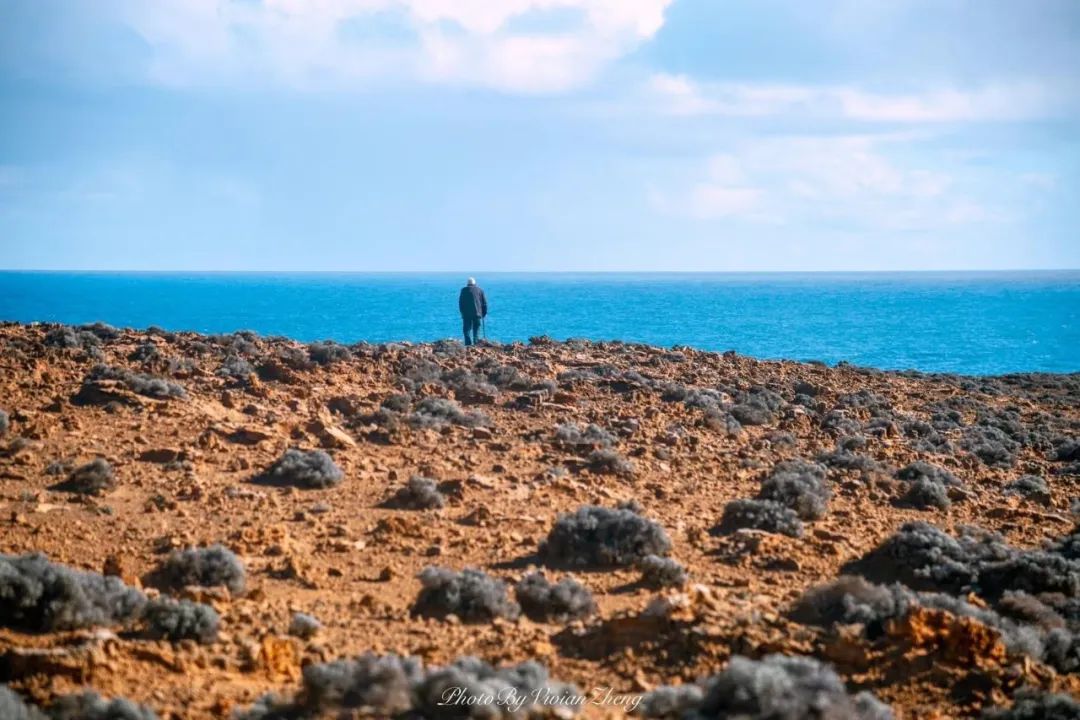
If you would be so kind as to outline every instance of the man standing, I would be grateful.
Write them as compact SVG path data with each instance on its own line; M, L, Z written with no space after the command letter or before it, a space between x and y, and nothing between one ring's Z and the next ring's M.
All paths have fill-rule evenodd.
M466 346L473 345L478 342L477 334L480 328L482 318L486 317L488 310L486 298L482 289L478 287L474 278L469 278L465 287L461 289L459 296L459 309L463 322L464 341Z

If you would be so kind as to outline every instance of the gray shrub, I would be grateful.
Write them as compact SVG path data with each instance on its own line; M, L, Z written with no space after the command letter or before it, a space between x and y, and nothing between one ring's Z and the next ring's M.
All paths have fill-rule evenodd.
M6 685L0 685L0 718L7 720L47 720L47 716L34 706L26 704L18 694L13 691Z
M636 471L633 463L616 451L610 448L603 448L592 451L587 457L587 463L590 470L595 473L623 476L630 476Z
M646 694L639 706L639 713L648 718L684 718L688 720L735 718L742 720L805 720L809 718L828 718L832 720L887 720L893 717L891 710L870 693L849 694L842 681L830 667L813 658L797 656L769 655L760 660L753 660L740 656L733 657L724 671L701 682L700 700L696 702L699 694L683 689L661 688Z
M616 439L611 433L597 425L593 424L582 426L576 423L565 423L556 426L554 433L554 441L557 445L574 450L607 448L615 444Z
M340 484L344 477L343 471L338 467L329 454L321 450L305 450L290 448L259 477L260 481L272 484L290 485L302 488L315 489L329 488Z
M318 619L308 614L297 612L293 614L288 630L288 634L304 639L308 639L316 635L322 626Z
M234 720L293 720L315 716L355 714L378 717L413 717L431 720L457 720L463 718L483 718L487 720L537 720L554 716L556 711L562 716L577 714L581 706L565 700L579 695L579 691L571 685L552 680L544 666L531 660L499 669L473 657L461 657L446 666L425 668L419 659L393 655L379 656L368 653L355 658L308 665L303 670L302 689L292 701L272 696L263 697L253 708L234 715ZM454 689L462 689L472 698L490 698L481 704L459 705L445 700ZM506 701L513 697L522 702L518 712Z
M323 342L318 342L308 345L308 355L312 361L321 365L326 365L351 359L352 355L347 347L332 341L325 341Z
M220 617L214 609L207 605L186 600L177 600L161 598L148 601L144 613L147 629L151 636L172 641L190 639L206 644L216 642L220 621Z
M114 577L76 570L50 562L42 553L17 556L0 555L0 623L11 628L32 632L50 632L119 624L137 619L146 600L143 594Z
M226 586L233 595L241 594L245 587L246 573L244 564L234 553L220 544L203 548L189 548L172 552L159 569L159 575L166 586L177 589L192 585L205 587Z
M596 604L589 589L573 578L564 578L555 584L550 583L542 572L535 572L527 575L515 586L516 599L527 616L534 620L544 622L553 620L561 622L588 617L597 611Z
M111 465L104 458L97 458L90 462L72 470L63 484L62 489L82 494L93 495L98 495L114 489L116 485L115 474Z
M641 581L645 586L655 589L660 589L670 587L680 587L686 584L688 580L687 570L675 559L662 557L655 555L648 555L639 562L639 568L642 574Z
M157 715L149 708L125 698L106 699L91 690L81 693L61 697L51 707L49 713L51 720L157 720Z
M447 425L456 425L466 427L486 427L490 425L490 419L483 413L476 411L465 412L455 401L446 398L436 397L425 397L416 404L413 411L409 417L410 424L416 428L441 427Z
M125 368L114 367L103 364L97 364L83 381L84 390L103 380L117 381L133 393L157 399L186 398L186 392L182 386L172 381L150 375L134 372Z
M995 707L984 710L982 716L983 720L1075 720L1080 717L1080 701L1064 693L1049 693L1037 688L1023 688L1014 695L1014 704L1008 708Z
M751 529L786 535L793 537L802 537L803 525L796 512L782 504L771 500L749 499L738 499L728 503L725 507L720 522L712 531L717 534L729 534L741 529Z
M487 622L499 617L513 619L519 615L521 609L518 604L507 597L507 584L476 569L466 569L460 572L440 567L429 566L423 569L419 576L422 588L412 608L412 614L425 617L444 618L451 614L457 616L461 621L474 623Z
M667 556L671 549L671 542L663 527L630 508L612 509L589 505L580 508L572 514L560 514L539 552L549 566L590 567L628 567L634 565L649 555Z
M437 484L434 480L418 476L412 476L405 485L397 490L394 495L383 504L387 507L401 509L422 510L440 508L445 505L445 497L439 492Z
M826 514L831 493L826 480L823 468L807 463L789 463L778 465L763 482L758 495L758 499L776 502L792 510L802 520L818 520Z

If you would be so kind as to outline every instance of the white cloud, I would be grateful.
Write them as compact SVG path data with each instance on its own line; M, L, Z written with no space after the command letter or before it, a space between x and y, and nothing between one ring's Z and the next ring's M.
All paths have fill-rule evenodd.
M688 207L691 213L697 218L714 218L744 215L757 208L762 195L762 190L758 188L720 185L706 182L697 185L691 190Z
M659 73L651 76L645 84L645 100L661 113L676 115L726 116L737 117L795 116L803 118L836 118L856 121L898 123L932 123L1023 120L1057 115L1065 110L1050 89L1036 82L997 84L970 90L929 89L921 93L876 93L848 86L779 84L699 83L686 76Z
M116 0L126 21L153 47L151 75L158 82L183 85L263 80L303 87L353 87L366 81L411 79L489 87L518 92L549 92L574 88L587 82L610 63L652 37L663 26L665 9L673 0L264 0L260 3L225 0ZM543 13L559 13L560 22L550 30L514 25ZM371 32L352 39L342 30L346 27ZM387 20L401 25L394 33L383 34Z
M1019 180L1024 186L1047 192L1055 190L1058 184L1058 179L1056 175L1050 173L1032 172L1026 172L1019 175Z
M896 159L909 156L910 135L886 135L800 136L758 138L735 143L730 149L706 159L703 170L677 187L650 190L651 205L662 212L705 220L726 219L757 223L782 223L814 227L824 223L868 230L925 230L956 225L1010 220L1004 213L991 210L976 197L976 193L947 169L921 167Z

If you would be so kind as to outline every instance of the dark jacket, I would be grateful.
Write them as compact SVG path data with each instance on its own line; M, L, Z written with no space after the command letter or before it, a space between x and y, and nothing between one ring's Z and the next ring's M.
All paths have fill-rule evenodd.
M486 317L488 310L486 298L482 290L477 285L463 287L459 296L459 310L463 318L469 318L473 317L478 318Z

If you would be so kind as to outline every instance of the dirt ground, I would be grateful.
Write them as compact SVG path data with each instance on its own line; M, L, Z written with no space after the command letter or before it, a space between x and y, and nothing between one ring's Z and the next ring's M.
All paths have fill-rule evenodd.
M173 333L10 324L0 327L0 406L11 418L0 444L0 553L44 553L54 562L115 576L154 594L152 571L175 549L222 543L246 565L247 589L235 597L222 588L186 588L181 594L213 606L223 619L217 643L154 641L125 626L39 633L0 627L0 680L40 704L84 687L147 704L162 718L223 718L269 691L295 693L303 666L372 651L416 656L433 665L471 654L497 665L536 658L559 680L634 696L659 685L690 682L722 670L732 655L802 654L830 661L852 691L871 690L902 718L971 717L989 705L1006 704L1022 684L1077 694L1078 678L1004 647L992 628L913 613L874 640L847 627L828 629L796 623L787 613L805 590L836 578L846 563L864 556L908 521L926 521L950 533L967 524L994 530L1016 548L1033 548L1072 532L1071 502L1080 495L1076 465L1054 458L1060 440L1080 436L1080 380L1075 376L1023 376L987 379L873 371L850 366L761 361L735 355L610 343L550 342L464 348L457 344L316 347L246 334L212 337ZM599 605L595 616L565 623L499 619L474 624L412 616L423 567L478 568L512 584L543 561L536 553L558 516L589 504L611 507L630 500L665 529L690 583L663 591L643 587L635 567L574 570ZM796 537L752 529L715 533L728 502L753 496L777 461L818 458L857 434L860 467L828 466L829 510ZM345 474L342 483L323 490L260 482L260 474L293 447L326 450ZM960 482L947 509L903 507L896 471L918 459L948 469ZM1004 444L1005 456L965 448L966 432L989 414L1018 421L1024 439ZM389 509L382 504L414 474L438 481L447 504L432 510ZM95 496L70 491L62 483L71 468L102 457L115 469L115 487ZM596 447L558 442L556 427L595 424L615 438L610 448L627 467L589 460ZM177 383L183 396L169 397L121 379L86 380L101 363ZM416 417L416 405L424 397L453 398L464 414L458 419ZM1046 478L1050 495L1036 498L1005 492L1021 474ZM315 615L324 627L306 641L287 634L293 612ZM624 707L613 702L586 707L584 717L623 717ZM921 443L920 422L933 426L948 409L957 416L934 430L940 444ZM552 579L571 573L547 568Z

